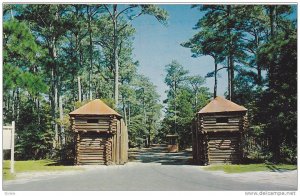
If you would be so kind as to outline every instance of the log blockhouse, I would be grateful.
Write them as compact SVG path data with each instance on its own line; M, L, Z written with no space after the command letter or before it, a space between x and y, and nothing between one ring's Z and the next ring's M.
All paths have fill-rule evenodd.
M167 143L168 141L167 146L167 151L170 152L178 152L179 150L179 144L178 140L179 136L177 134L173 135L169 135L171 134L167 135L166 134Z
M128 160L128 136L127 129L121 115L107 105L99 99L96 99L69 113L71 121L72 131L75 132L75 153L76 151L75 160L75 165L84 165L95 164L100 165L125 164Z
M193 144L193 159L195 163L203 165L221 163L240 163L242 156L242 142L243 134L247 127L247 109L221 97L217 97L209 103L197 113L193 126L193 132L192 136Z

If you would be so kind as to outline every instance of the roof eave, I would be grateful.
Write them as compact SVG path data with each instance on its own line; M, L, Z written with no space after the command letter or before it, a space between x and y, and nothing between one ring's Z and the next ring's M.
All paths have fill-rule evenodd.
M227 111L221 111L207 112L203 112L199 111L198 114L205 114L220 113L225 113L240 112L247 112L248 111L246 108L245 110L241 110Z
M114 116L123 117L119 114L82 114L76 113L78 114L74 113L76 114L72 113L74 114L69 113L69 116L73 117L74 116Z

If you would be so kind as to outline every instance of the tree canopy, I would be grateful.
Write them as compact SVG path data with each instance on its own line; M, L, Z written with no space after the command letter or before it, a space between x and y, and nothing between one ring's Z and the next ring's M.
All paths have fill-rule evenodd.
M157 87L139 70L140 62L133 56L135 29L131 22L142 15L149 15L167 28L168 12L159 5L137 4L4 4L3 15L3 118L4 124L16 121L17 131L16 151L17 159L37 159L58 157L67 152L68 147L72 147L73 136L69 125L69 112L95 98L101 99L121 114L129 131L129 147L148 147L155 142L165 142L166 134L178 134L181 148L189 147L191 143L192 122L196 113L218 94L218 72L223 69L227 69L228 85L225 96L232 101L245 106L248 110L250 126L245 138L245 156L259 161L297 162L297 31L295 6L287 5L194 5L190 8L198 11L201 16L194 27L196 33L180 45L190 49L192 58L198 58L202 56L210 56L215 60L210 72L196 75L189 72L189 65L180 63L180 59L172 61L165 66L165 75L163 79L167 87L167 98L161 103ZM213 93L205 86L207 77L214 77L214 89ZM253 142L257 145L248 145Z

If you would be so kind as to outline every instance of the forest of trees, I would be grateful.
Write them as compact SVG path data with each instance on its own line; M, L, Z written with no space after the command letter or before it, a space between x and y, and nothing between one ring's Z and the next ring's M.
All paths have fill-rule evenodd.
M40 159L58 156L63 149L67 147L71 138L68 113L92 99L100 98L122 115L129 131L129 146L148 146L154 142L164 142L166 134L179 134L181 149L191 145L191 124L196 112L217 95L218 70L226 69L228 74L228 86L225 97L247 108L250 125L245 142L246 156L258 160L295 163L297 159L297 44L296 7L287 5L194 5L190 8L199 10L199 20L194 28L198 32L181 46L191 49L192 57L211 56L214 60L214 69L205 76L193 75L188 72L188 65L182 65L175 60L165 66L165 83L168 87L166 100L161 104L155 85L149 79L137 71L139 64L133 57L133 42L135 30L131 22L142 15L149 15L164 25L168 22L168 12L156 5L95 5L33 4L13 5L5 4L3 11L3 123L8 124L16 120L16 159ZM214 77L214 92L210 92L205 85L205 77ZM250 149L247 143L255 142Z
M210 101L208 100L212 97L207 87L204 87L205 82L205 78L198 75L189 75L188 71L184 69L183 65L174 60L169 64L165 66L166 75L164 81L168 87L167 94L167 99L163 101L166 105L165 115L160 128L158 136L163 139L166 134L177 134L179 137L179 144L181 148L185 148L190 146L192 141L192 133L191 126L196 113Z
M291 162L295 163L297 159L297 40L296 17L296 7L287 5L205 5L201 6L195 5L192 9L197 9L205 15L200 18L195 27L198 31L191 39L181 45L185 47L191 48L192 56L197 57L204 55L210 55L214 60L215 67L213 72L207 74L207 77L215 77L214 97L217 93L217 83L218 71L222 69L226 69L228 73L228 81L227 98L232 101L245 106L248 110L248 114L250 125L246 138L246 146L254 140L255 144L246 150L246 155L254 159L258 159L276 162Z
M27 5L4 5L3 41L4 45L3 60L3 75L4 79L3 88L3 118L4 124L16 121L17 138L16 147L16 159L39 159L57 155L59 151L65 147L69 132L69 120L68 113L92 99L99 98L121 113L129 129L130 146L140 145L144 143L150 144L149 140L158 128L162 106L159 101L159 96L153 83L146 77L136 72L140 63L132 58L132 46L135 30L131 24L132 20L142 15L150 15L156 18L158 22L165 24L169 13L155 5L91 5L35 4Z

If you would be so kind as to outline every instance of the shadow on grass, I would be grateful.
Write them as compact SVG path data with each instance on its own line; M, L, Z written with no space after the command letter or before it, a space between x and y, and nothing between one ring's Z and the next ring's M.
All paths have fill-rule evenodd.
M243 158L243 161L241 165L256 164L263 164L270 170L268 171L275 172L285 172L290 171L297 170L297 165L283 164L279 164L269 163L271 162L266 163L264 160L260 159L254 159L246 158L247 157Z
M5 166L3 163L3 170L9 170L10 168L10 166Z
M54 161L50 163L45 165L46 166L74 166L74 160L68 160L60 161L62 160L58 160Z
M272 172L283 172L292 171L297 169L297 167L295 168L289 168L283 167L276 165L271 164L267 164L266 167Z

